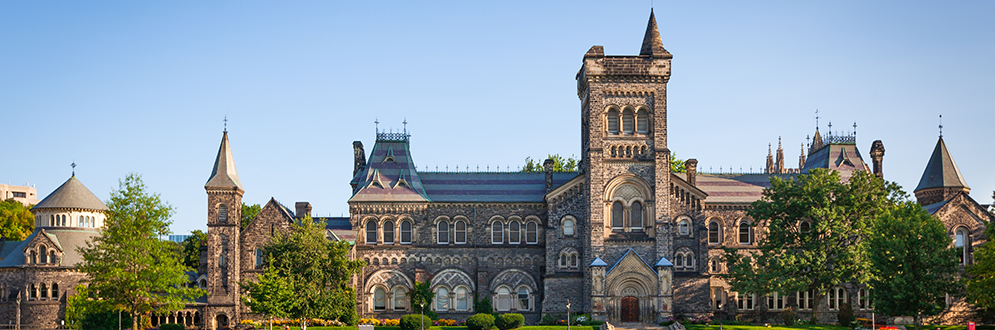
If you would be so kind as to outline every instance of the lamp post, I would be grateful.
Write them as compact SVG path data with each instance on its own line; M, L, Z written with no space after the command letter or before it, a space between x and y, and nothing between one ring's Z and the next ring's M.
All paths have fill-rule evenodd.
M424 306L425 304L423 299L419 304L420 304L420 316L421 330L424 330Z
M570 314L570 303L568 298L567 300L566 306L567 310L567 330L570 330L570 325L571 321Z

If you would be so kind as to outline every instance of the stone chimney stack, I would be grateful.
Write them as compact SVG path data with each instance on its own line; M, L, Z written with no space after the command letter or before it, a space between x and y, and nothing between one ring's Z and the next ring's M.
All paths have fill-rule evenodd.
M688 183L693 186L696 186L696 177L697 171L696 169L698 162L696 159L692 158L685 161L686 173L686 178Z
M361 141L353 141L354 153L354 170L353 177L366 165L366 161L365 152Z
M296 210L295 215L300 218L302 218L305 216L310 216L312 208L311 204L309 202L303 201L305 202L296 202L295 204L295 208Z
M873 172L878 178L883 178L883 170L882 166L883 158L885 151L882 140L875 140L872 144L870 151L871 156L873 165Z
M547 159L543 162L543 166L545 171L545 190L548 194L553 188L553 174L552 176L553 171L554 161L551 159Z

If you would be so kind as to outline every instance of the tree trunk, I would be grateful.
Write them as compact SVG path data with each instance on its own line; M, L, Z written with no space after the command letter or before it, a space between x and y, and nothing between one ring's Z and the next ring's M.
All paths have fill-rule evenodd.
M915 330L919 330L921 322L921 313L916 313L916 314L914 317L914 328Z
M138 323L139 317L137 312L133 311L132 312L133 323L131 328L137 330L142 330L142 328L139 322Z
M822 307L821 303L824 298L824 294L819 294L817 293L813 300L814 306L812 306L812 314L810 319L810 323L814 325L815 324L819 324L818 317L820 308Z

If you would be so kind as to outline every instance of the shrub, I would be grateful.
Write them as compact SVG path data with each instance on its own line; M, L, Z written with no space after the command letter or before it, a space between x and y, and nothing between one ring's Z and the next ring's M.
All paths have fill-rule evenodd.
M797 320L796 314L793 308L785 308L780 314L782 321L785 326L792 326L796 324L796 320Z
M469 330L489 330L493 327L495 319L493 315L487 314L479 313L472 316L466 320L465 324Z
M400 326L401 330L420 330L423 324L426 330L433 325L431 318L417 314L409 314L401 317L400 322Z
M158 328L161 330L183 330L185 329L184 325L180 324L176 324L168 323L167 324L163 324Z
M852 327L856 321L854 311L850 303L844 302L839 307L839 311L837 315L838 325L846 327Z
M524 325L524 317L522 314L512 313L508 313L504 314L501 314L494 322L497 327L501 330L505 330L514 329L518 328Z
M659 324L659 325L664 327L668 327L677 321L672 317L667 317L660 323Z
M493 312L492 304L491 303L490 299L485 297L486 298L481 299L474 302L474 310L481 313L489 313Z

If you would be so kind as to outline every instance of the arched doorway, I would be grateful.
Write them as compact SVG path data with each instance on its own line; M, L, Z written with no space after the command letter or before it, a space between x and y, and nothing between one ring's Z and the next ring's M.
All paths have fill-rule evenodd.
M628 296L621 299L621 322L639 322L639 301L636 297Z
M223 314L220 314L216 316L215 323L215 329L221 329L228 326L228 320L227 316Z

